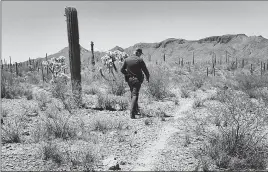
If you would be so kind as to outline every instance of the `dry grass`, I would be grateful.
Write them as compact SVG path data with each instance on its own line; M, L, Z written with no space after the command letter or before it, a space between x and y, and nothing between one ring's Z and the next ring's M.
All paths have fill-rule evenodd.
M123 75L119 74L116 80L115 81L111 80L113 81L107 81L108 89L108 93L110 93L117 96L122 96L124 95L126 91L126 87L127 85L126 83Z
M169 91L169 77L167 70L162 67L164 66L150 66L150 80L147 87L147 93L155 99L157 100L161 100L165 98L170 96Z
M208 141L204 146L202 150L202 154L212 159L215 164L220 168L224 168L234 170L242 170L249 169L262 170L266 168L266 161L268 157L267 133L268 119L266 115L267 111L267 108L261 105L254 103L246 96L242 94L233 92L226 94L222 105L215 108L211 108L211 116L203 120L211 121L210 123L217 127L213 129L207 123L199 124L199 134L204 135Z
M128 103L129 105L128 99L124 97L111 95L107 94L106 95L99 93L98 95L98 99L97 108L114 111L115 110L126 110L128 107Z
M22 130L26 124L25 121L25 117L24 115L16 116L16 117L12 119L10 118L6 118L5 122L2 126L1 124L2 136L2 143L21 143L22 141Z
M50 102L51 104L52 100L50 96L49 96L47 92L43 91L40 91L36 93L35 98L37 101L39 107L41 111L47 110L46 109L47 107Z
M42 143L42 145L40 149L41 155L43 160L51 160L55 163L59 165L63 165L63 164L68 167L70 171L94 171L94 169L99 161L100 163L100 158L99 151L97 146L91 143L86 143L86 142L82 145L63 142L59 142L47 141Z

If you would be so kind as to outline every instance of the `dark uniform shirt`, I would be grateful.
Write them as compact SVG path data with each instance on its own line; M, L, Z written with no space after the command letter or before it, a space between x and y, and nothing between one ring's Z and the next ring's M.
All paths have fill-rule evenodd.
M121 72L126 76L133 77L137 77L138 80L142 82L144 77L143 76L142 70L146 76L146 79L149 80L149 73L147 68L142 58L141 58L137 56L133 55L125 59L124 63L121 69Z

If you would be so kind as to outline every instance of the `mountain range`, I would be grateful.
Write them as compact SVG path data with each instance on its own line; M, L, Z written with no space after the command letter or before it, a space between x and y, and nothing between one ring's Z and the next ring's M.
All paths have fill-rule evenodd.
M124 51L130 55L137 48L142 48L146 60L150 57L151 61L159 61L163 60L164 55L167 62L170 61L177 61L182 58L186 61L191 61L194 53L195 61L205 61L210 60L214 53L218 59L218 61L221 57L224 61L227 53L231 58L235 58L239 59L243 58L248 59L261 59L265 60L268 59L268 39L261 36L248 36L244 34L237 34L233 35L229 34L228 35L216 36L207 37L199 40L187 40L183 39L171 38L164 40L160 42L152 43L138 43L125 49L119 46L116 46L110 50L114 51L115 50ZM81 58L82 64L89 64L92 55L91 51L86 49L81 46ZM70 48L66 47L54 54L48 55L48 58L62 56L68 57L69 52L68 52ZM104 52L95 51L94 54L95 58L99 58L105 54ZM45 58L40 58L37 60L42 60Z

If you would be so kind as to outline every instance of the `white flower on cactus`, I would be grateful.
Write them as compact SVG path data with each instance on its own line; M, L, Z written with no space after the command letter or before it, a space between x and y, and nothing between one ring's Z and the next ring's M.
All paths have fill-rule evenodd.
M46 61L42 61L42 65L47 66L48 64L48 62Z

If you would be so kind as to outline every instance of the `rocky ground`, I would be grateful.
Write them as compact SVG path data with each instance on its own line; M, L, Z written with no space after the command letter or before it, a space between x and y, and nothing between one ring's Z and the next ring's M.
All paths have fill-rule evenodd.
M147 107L146 102L141 101L142 108L157 109L160 107L164 110L164 114L156 116L142 116L132 121L129 117L129 111L100 111L93 108L81 109L76 112L76 117L79 117L84 123L87 132L83 133L76 139L65 141L58 139L52 141L63 151L67 149L84 151L90 149L98 159L94 165L94 170L108 170L141 171L164 170L189 171L200 170L199 162L194 153L200 146L202 141L202 137L197 137L189 127L193 125L189 121L189 114L194 111L206 113L206 106L195 108L193 106L195 99L205 99L215 93L215 90L206 90L208 91L196 90L189 98L179 98L178 103L170 100L165 100L161 102L152 101ZM21 99L2 99L2 106L8 113L7 118L13 119L16 115L23 115L26 122L21 132L22 138L21 143L8 143L2 144L1 167L2 171L18 171L22 170L31 171L79 170L79 168L64 162L60 166L51 160L44 160L42 149L43 141L35 142L32 136L32 131L38 121L38 117L42 116L44 112L39 110L33 110L37 108L37 103L34 99L29 101L22 97ZM93 126L96 119L110 123L113 121L121 121L122 125L120 128L110 129L103 131L94 131L90 129ZM94 96L91 95L87 97L92 106L94 105ZM25 107L31 107L31 111L25 110ZM42 88L35 88L32 89L36 92ZM175 96L180 97L180 95ZM216 169L216 167L211 168Z

